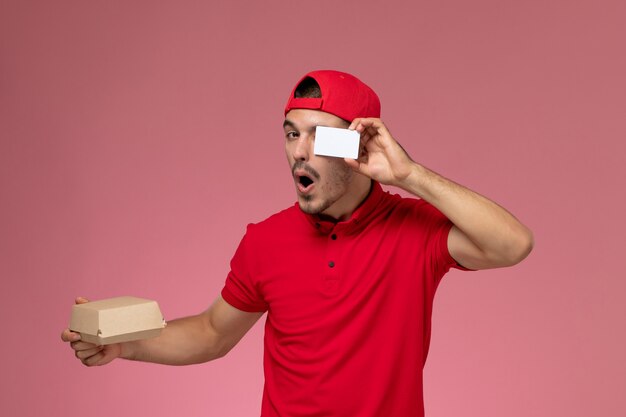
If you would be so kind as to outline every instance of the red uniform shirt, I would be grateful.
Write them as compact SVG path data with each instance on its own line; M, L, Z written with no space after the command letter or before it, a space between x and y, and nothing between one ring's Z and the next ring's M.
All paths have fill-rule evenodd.
M231 262L231 269L221 296L230 304L241 310L253 312L267 311L264 360L265 384L261 417L332 416L342 417L423 416L422 371L429 347L432 304L435 290L441 278L455 263L447 250L447 237L452 224L434 207L422 200L402 198L383 191L379 184L374 183L370 195L348 221L335 223L321 221L317 216L304 214L296 205L272 216L261 223L250 225Z

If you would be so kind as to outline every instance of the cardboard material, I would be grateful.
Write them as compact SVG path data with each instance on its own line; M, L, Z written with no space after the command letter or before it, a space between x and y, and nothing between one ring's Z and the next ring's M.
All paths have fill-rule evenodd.
M119 297L90 302L83 304L77 304L73 306L71 320L69 328L73 331L81 334L81 340L99 345L104 345L154 337L159 336L166 323L156 301L128 296Z
M314 154L319 155L336 157L358 159L360 140L360 135L357 131L353 130L321 126L317 126L314 145Z

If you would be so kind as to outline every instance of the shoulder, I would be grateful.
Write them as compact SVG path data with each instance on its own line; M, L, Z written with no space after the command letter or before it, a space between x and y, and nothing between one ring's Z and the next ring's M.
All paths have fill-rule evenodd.
M282 231L291 230L301 224L303 219L298 206L295 204L274 214L263 220L255 223L251 223L247 225L247 235L264 236L275 234Z
M284 236L288 235L287 231L294 229L293 225L298 222L298 206L292 206L274 214L263 220L255 223L249 223L236 251L235 258L244 256L249 260L253 258L254 254L269 248L276 247L275 243L280 241Z
M386 192L385 193L384 199L389 208L391 216L416 220L421 222L444 221L448 219L436 207L424 200L416 197L406 197Z

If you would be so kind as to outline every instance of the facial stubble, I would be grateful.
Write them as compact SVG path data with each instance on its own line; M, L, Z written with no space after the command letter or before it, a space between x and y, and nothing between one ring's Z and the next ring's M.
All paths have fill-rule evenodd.
M302 211L308 214L319 214L324 212L334 204L346 194L354 173L353 170L342 161L333 163L331 169L327 172L328 181L325 183L318 182L320 188L315 190L313 195L299 195L300 202L299 206ZM305 169L308 173L312 174L304 163L300 164L296 163L292 171L301 168ZM317 198L322 198L318 205L312 207L313 201ZM319 182L322 178L315 170L316 178Z

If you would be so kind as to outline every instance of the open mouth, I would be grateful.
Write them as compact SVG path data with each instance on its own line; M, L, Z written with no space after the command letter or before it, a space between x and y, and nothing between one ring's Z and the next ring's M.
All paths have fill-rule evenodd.
M313 180L307 176L303 175L299 175L301 176L298 176L298 183L302 185L304 188L308 188L312 183L313 185Z
M313 187L315 182L314 179L309 176L304 172L299 172L294 175L294 179L296 183L297 188L300 193L308 193Z
M299 194L307 194L311 192L320 178L319 174L311 167L306 165L303 161L297 161L292 168L292 172L295 184Z

